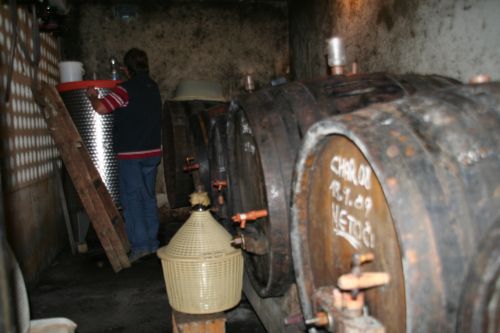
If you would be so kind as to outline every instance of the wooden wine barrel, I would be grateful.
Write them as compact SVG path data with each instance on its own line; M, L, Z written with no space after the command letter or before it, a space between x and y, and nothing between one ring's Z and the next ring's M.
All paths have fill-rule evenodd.
M470 263L467 278L463 288L456 332L466 333L481 332L500 332L500 218L494 224L479 243L477 252Z
M230 221L231 216L235 213L233 210L233 205L227 205L240 199L233 196L238 195L238 191L234 191L238 186L238 178L235 173L231 171L231 167L234 166L234 146L227 143L234 141L234 126L233 115L230 107L228 112L218 115L212 121L210 129L209 144L209 167L211 184L210 195L211 193L212 210L215 214L224 224L227 230L234 234L236 233L236 229Z
M272 88L261 90L236 101L231 111L234 132L228 141L230 156L234 161L229 170L238 181L237 186L229 185L234 200L226 203L232 211L241 212L264 209L268 211L268 217L247 224L246 229L242 232L245 237L255 239L259 244L259 248L267 248L266 253L253 254L247 251L246 256L246 268L250 274L252 283L261 297L280 296L286 291L293 279L293 271L290 247L289 229L292 174L296 156L303 135L309 127L319 120L331 115L347 113L376 102L392 101L414 92L418 89L411 84L415 81L418 88L426 81L428 90L446 86L455 85L456 81L438 76L420 76L416 75L394 76L382 73L348 76L334 76L303 83L295 82Z
M336 286L338 277L350 271L352 254L370 252L375 253L375 261L362 268L367 271L381 271L389 273L391 280L387 286L367 290L366 295L369 312L385 326L387 332L454 332L463 288L469 264L478 247L500 210L500 83L478 86L456 87L418 94L392 103L378 104L350 114L331 117L316 123L305 136L297 161L293 186L291 239L295 272L302 307L305 318L312 318L318 309L315 304L316 291L323 286Z
M227 103L208 101L194 100L190 101L168 101L164 103L162 140L163 148L164 172L167 194L171 208L176 208L189 206L189 196L195 188L191 172L185 172L184 167L188 157L194 158L191 164L199 164L199 169L196 170L198 179L208 192L210 185L210 179L208 163L208 142L210 123L211 119L221 112L225 112L227 108Z

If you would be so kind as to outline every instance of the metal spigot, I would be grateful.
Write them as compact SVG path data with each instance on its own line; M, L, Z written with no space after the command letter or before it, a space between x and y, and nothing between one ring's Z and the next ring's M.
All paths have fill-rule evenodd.
M243 235L238 235L231 241L231 245L237 247L241 247L243 250L245 247L245 239Z
M264 255L268 253L269 249L268 243L266 238L261 235L256 237L251 235L246 235L240 234L234 238L231 242L231 246L239 247L244 250L250 253L257 255Z
M332 320L326 312L317 312L314 318L306 319L305 322L306 325L309 326L323 327L328 326L332 324L331 322Z

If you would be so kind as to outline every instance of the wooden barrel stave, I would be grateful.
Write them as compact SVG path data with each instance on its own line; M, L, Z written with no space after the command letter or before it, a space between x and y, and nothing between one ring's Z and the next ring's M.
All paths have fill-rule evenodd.
M190 176L184 173L183 168L186 151L190 151L190 142L188 124L186 123L183 104L178 102L168 102L164 103L163 122L162 141L163 151L164 173L167 195L171 208L175 208L188 206L188 196L194 189Z
M282 95L288 104L292 119L295 119L294 124L297 124L297 129L299 137L302 138L306 130L321 118L321 115L317 106L315 97L312 95L310 90L301 82L292 82L281 87Z
M176 208L189 206L189 196L195 189L194 181L191 173L183 171L187 156L194 157L193 163L198 163L200 166L194 179L208 191L210 186L210 180L208 154L210 120L220 113L227 112L227 104L218 102L194 100L192 101L168 101L164 103L162 140L163 145L164 172L168 198L171 207Z
M209 151L209 166L211 186L210 192L212 211L225 228L235 237L238 231L237 225L231 221L231 217L236 214L235 207L241 207L239 189L239 185L240 180L234 168L235 164L235 146L231 144L235 139L235 110L231 110L231 105L228 111L213 118L210 125L209 146L208 153ZM226 182L226 186L221 186L220 189L212 184L222 182Z
M228 160L227 174L228 190L227 188L228 197L226 197L226 203L228 215L229 218L236 213L236 209L241 206L241 197L238 189L240 188L241 179L235 170L236 164L236 151L237 147L234 143L236 139L237 126L236 119L236 112L239 108L232 102L228 113L226 130L227 144L227 162Z
M195 187L201 189L201 185L206 192L210 189L210 182L207 147L208 147L208 131L207 126L209 126L210 120L204 109L199 112L188 115L188 120L191 138L191 145L193 153L193 157L195 157L195 163L199 164L199 169L196 170L199 176L199 184L195 184Z
M469 101L469 109L461 112L464 102L460 92L480 89L476 87L456 89L461 99L457 99L454 92L443 91L433 94L434 103L428 103L428 97L414 97L408 102L402 101L376 107L320 122L309 133L300 152L294 189L292 228L292 247L301 300L306 317L312 316L315 310L311 300L319 283L334 284L339 275L347 272L352 251L343 252L335 248L338 258L333 266L343 268L333 269L328 281L318 281L313 261L314 253L309 253L312 246L309 241L311 225L319 224L318 205L308 206L318 195L312 194L315 175L309 169L318 165L316 160L324 147L332 145L332 135L342 135L349 138L370 162L370 166L378 178L390 210L397 236L402 261L387 265L384 251L376 251L376 262L366 269L390 271L391 266L400 266L404 275L404 288L400 288L400 278L396 278L398 285L377 291L368 291L367 296L371 312L385 324L388 332L422 332L442 330L448 332L453 331L460 289L468 262L473 252L475 238L471 228L483 229L489 226L487 222L478 223L476 213L487 210L483 217L497 213L499 205L498 198L480 208L466 204L470 200L475 203L494 196L494 191L498 191L498 183L489 178L469 183L462 183L463 179L479 172L491 178L498 170L499 161L497 156L487 156L473 165L465 165L457 157L464 148L453 151L454 142L452 133L465 133L465 151L479 142L488 150L498 146L498 134L488 138L474 136L479 132L487 133L486 129L498 129L499 123L492 111L481 115L474 110L486 109L483 104ZM397 295L396 302L401 302L402 297L406 301L404 320L394 324L394 318L401 318L397 307L384 306L391 303L390 289L395 288L405 293ZM478 184L482 185L482 200L470 195ZM436 126L433 131L428 130L432 119L441 121L441 127ZM326 252L330 245L327 241L323 245ZM343 242L341 238L330 241L337 243ZM431 118L435 112L441 113L437 117ZM462 189L462 194L453 193ZM320 159L328 159L326 155Z
M450 174L452 183L458 183L459 179L465 196L465 201L475 205L469 204L472 220L495 220L496 214L493 209L487 206L495 203L494 201L484 200L485 194L492 195L497 189L497 183L489 181L496 178L495 160L489 156L496 152L497 147L500 143L497 136L491 135L491 132L497 131L498 120L492 112L487 114L475 111L483 108L484 104L475 102L473 95L466 97L459 94L464 90L457 92L436 92L434 101L436 110L430 108L416 112L410 109L403 112L414 128L428 143L437 142L437 146L430 150L437 165L444 165L456 172ZM467 234L474 235L473 244L477 244L478 238L485 231L477 228L487 227L483 225L473 225ZM445 101L448 111L437 108ZM416 119L413 115L421 115L420 119ZM475 184L484 184L479 189ZM441 126L440 122L447 122ZM441 129L444 125L446 130ZM475 127L469 125L474 123Z
M228 137L227 135L228 113L219 115L213 119L210 125L208 160L209 164L210 179L211 183L216 182L225 181L229 184L229 170L227 144ZM228 212L227 201L231 200L229 191L230 187L221 185L220 189L212 185L209 190L212 206L219 217L226 220L232 216ZM219 198L221 195L224 202L221 203Z
M406 211L404 216L393 218L399 221L404 218L404 227L396 227L398 236L403 239L414 237L415 233L423 235L417 241L407 242L405 247L401 247L402 257L425 261L426 263L416 264L411 272L404 274L404 276L419 276L414 280L406 281L407 287L406 297L407 303L411 306L415 303L428 302L427 313L421 314L417 320L406 324L418 331L425 331L431 328L419 325L428 322L435 322L434 329L443 330L449 330L445 322L434 319L445 317L446 313L445 309L452 304L443 304L439 301L450 297L442 280L454 285L461 282L456 278L462 273L462 268L455 265L457 259L463 257L457 239L463 239L460 229L451 228L445 232L435 228L431 221L441 221L445 224L451 223L454 218L443 208L449 206L445 194L446 188L435 167L434 161L429 155L429 151L419 142L419 138L409 129L396 122L387 126L383 133L372 133L370 139L380 139L388 133L397 133L395 140L382 141L381 146L388 148L381 151L383 155L390 155L382 163L397 166L397 170L388 173L392 179L402 179L409 183L406 189L401 189L395 193L400 201L403 193L404 205L414 205L410 217ZM432 281L427 286L432 292L417 291L416 285L420 284L420 279ZM388 316L383 321L388 324L388 332L399 332L403 324L391 326ZM392 156L398 151L406 151L413 148L414 154L410 159L406 155ZM456 251L446 260L440 260L440 253L451 249ZM427 237L436 239L435 244L429 244ZM376 254L378 258L385 256L385 251ZM455 203L460 207L465 206L465 201ZM411 312L418 313L421 309L413 307ZM406 142L401 142L402 137L408 138ZM386 311L391 309L384 307L381 312ZM405 288L395 287L402 292ZM419 223L424 224L420 227L415 227ZM402 182L397 182L400 187ZM380 295L380 299L386 298Z
M332 115L339 114L348 113L374 103L378 103L395 100L406 95L406 88L401 84L392 76L382 73L374 73L372 74L362 74L345 77L339 77L333 76L328 80L322 81L313 81L307 84L309 89L315 97L321 114L321 119Z
M405 74L399 75L394 79L405 89L406 95L410 95L420 91L431 91L452 85L459 85L462 83L460 81L447 77L439 75L425 75L425 76L409 73L411 74Z
M500 248L500 219L497 219L490 229L486 232L486 236L479 243L478 249L471 262L462 294L460 302L460 309L457 323L456 332L466 333L481 332L496 332L500 331Z
M259 239L264 236L267 240L267 253L263 255L246 254L247 263L246 267L252 277L252 281L257 292L262 296L281 294L287 289L292 279L292 270L291 257L287 248L289 241L288 226L289 214L287 209L290 197L286 184L291 183L291 178L294 162L290 157L294 153L293 135L286 134L292 132L287 126L291 124L282 119L287 116L287 107L284 100L268 91L262 91L255 94L245 102L251 105L252 113L245 112L247 104L242 104L242 108L235 111L235 159L234 172L240 180L239 188L235 189L239 194L240 201L235 205L235 211L240 212L263 209L268 209L268 216L248 225L242 232L244 236ZM273 156L262 160L260 156ZM297 136L295 142L300 142ZM272 135L277 133L286 135Z

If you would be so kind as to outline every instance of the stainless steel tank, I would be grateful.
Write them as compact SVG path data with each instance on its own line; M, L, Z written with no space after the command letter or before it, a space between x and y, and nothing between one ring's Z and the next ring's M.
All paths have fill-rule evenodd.
M113 146L112 136L113 124L113 114L101 115L95 112L86 94L87 87L96 87L100 95L104 95L118 83L118 81L106 80L96 80L94 81L81 81L64 83L57 86L58 90L83 141L89 152L90 156L100 175L115 204L120 207L119 193L118 166Z

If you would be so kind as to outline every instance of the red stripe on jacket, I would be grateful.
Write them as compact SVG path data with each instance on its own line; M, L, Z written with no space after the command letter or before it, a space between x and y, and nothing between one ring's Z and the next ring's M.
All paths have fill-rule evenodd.
M127 105L129 100L129 96L128 93L125 88L124 88L120 86L116 86L115 88L111 90L111 92L101 99L102 102L108 112L109 113L115 110L116 109Z
M117 158L121 160L132 159L144 158L151 157L157 157L161 156L161 148L156 149L143 151L132 152L120 153L117 154Z

